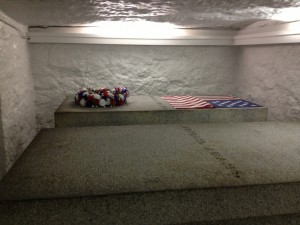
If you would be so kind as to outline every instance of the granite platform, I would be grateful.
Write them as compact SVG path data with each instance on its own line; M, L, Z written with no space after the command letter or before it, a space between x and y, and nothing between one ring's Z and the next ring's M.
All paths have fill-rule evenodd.
M71 127L94 126L136 125L159 124L169 124L200 123L223 122L241 122L266 121L268 112L267 108L263 107L249 108L223 108L201 109L175 109L167 102L163 100L158 96L130 96L128 99L128 104L120 107L90 108L82 107L74 103L74 96L68 96L55 113L55 127Z
M253 220L260 224L280 224L284 221L292 221L284 224L297 224L300 220L300 123L268 122L237 123L184 124L172 125L141 125L44 129L36 138L0 183L0 224L129 224L133 225L174 224L249 224Z

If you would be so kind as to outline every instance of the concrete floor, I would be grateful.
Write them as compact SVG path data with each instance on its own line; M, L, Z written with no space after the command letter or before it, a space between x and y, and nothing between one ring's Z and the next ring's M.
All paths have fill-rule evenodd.
M71 197L143 192L205 188L300 182L300 123L285 123L253 122L251 123L229 123L186 125L154 125L60 128L43 130L32 143L10 171L0 183L0 200L15 200Z

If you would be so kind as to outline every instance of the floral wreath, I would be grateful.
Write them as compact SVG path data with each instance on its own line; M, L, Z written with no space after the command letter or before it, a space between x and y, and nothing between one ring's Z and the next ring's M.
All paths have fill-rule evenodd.
M83 107L110 107L119 106L123 105L127 103L127 97L129 97L129 92L127 88L125 87L115 87L114 89L102 88L100 89L84 88L77 92L75 96L75 103Z

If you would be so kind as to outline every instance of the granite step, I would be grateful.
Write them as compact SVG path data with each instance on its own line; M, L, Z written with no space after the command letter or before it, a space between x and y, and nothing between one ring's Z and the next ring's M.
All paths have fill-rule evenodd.
M244 122L238 123L182 124L176 125L149 125L61 128L42 130L10 171L0 183L0 224L90 224L164 225L169 224L265 224L300 224L300 138L300 123Z
M120 107L94 108L86 108L75 105L73 96L68 96L55 113L55 127L71 127L94 126L107 126L130 125L172 124L197 123L230 122L259 122L266 121L268 111L266 107L248 108L229 108L199 109L187 109L181 110L175 109L168 103L157 96L130 96L128 99L128 104Z

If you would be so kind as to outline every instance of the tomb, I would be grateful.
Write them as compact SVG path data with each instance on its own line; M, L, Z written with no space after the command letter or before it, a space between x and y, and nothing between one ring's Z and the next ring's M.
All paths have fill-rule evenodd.
M232 123L145 125L58 128L42 130L10 171L0 183L0 223L5 225L7 221L25 224L42 224L46 218L52 218L45 224L79 224L98 224L103 221L110 224L141 224L188 224L196 221L201 224L217 222L227 224L264 224L268 222L278 225L288 221L297 221L300 217L296 214L300 209L299 201L300 179L299 149L300 143L299 137L300 129L299 123L270 122Z
M109 1L51 0L35 1L13 0L0 0L0 7L0 225L165 225L291 225L300 224L300 166L299 162L300 104L299 74L300 68L300 5L295 1L246 0L242 1L173 0ZM215 98L217 94L232 94L255 103L233 98L233 100ZM94 108L81 107L74 104L74 93L84 87L76 103ZM131 92L127 104L120 107L98 107L123 104L128 94L126 87ZM109 91L90 87L120 87L126 88ZM191 96L169 96L176 93ZM203 106L199 100L207 101Z
M194 109L176 109L167 102L158 96L131 96L127 99L128 103L123 106L119 107L92 108L80 107L74 103L74 96L68 96L55 113L55 127L70 127L93 126L122 125L170 124L199 123L228 122L241 122L266 121L268 110L264 107L242 108L216 108Z

